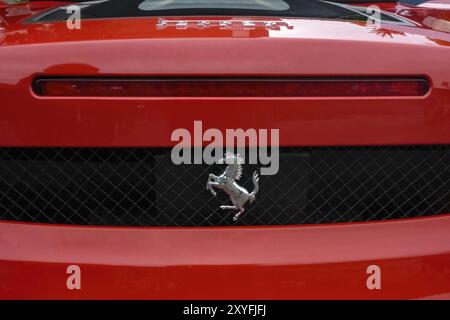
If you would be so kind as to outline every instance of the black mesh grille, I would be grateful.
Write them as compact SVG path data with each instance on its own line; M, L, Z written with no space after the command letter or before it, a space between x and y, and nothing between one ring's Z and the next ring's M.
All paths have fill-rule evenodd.
M221 204L230 204L228 197L221 190L215 199L204 187L209 173L220 174L225 168L220 165L173 165L170 159L170 150L153 148L0 148L0 219L27 222L90 225L149 226L271 225L306 224L382 220L450 213L450 146L403 146L399 147L352 147L284 148L280 149L280 172L274 176L262 176L256 202L246 206L246 213L235 223L231 220L235 212L219 210ZM258 165L244 165L244 175L239 183L248 189L252 190L251 175Z

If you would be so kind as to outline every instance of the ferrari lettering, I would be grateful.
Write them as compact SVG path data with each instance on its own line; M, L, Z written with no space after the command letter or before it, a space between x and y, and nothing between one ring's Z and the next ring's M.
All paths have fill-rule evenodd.
M265 21L255 20L198 20L193 19L187 20L173 20L159 19L157 23L157 28L159 30L168 28L183 29L193 28L196 29L202 29L215 27L224 30L250 30L263 29L273 31L279 31L283 29L289 30L293 30L294 26L291 22L285 21L271 21L263 20Z

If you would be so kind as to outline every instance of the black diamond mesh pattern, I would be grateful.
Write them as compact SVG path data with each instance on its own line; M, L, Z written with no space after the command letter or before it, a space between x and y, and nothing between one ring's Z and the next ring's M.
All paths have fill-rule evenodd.
M432 146L281 148L280 153L280 170L276 176L261 176L260 189L253 204L247 204L245 214L236 222L231 221L235 211L221 211L218 206L231 203L223 191L218 191L218 197L214 198L204 187L209 173L222 174L224 165L173 165L170 159L170 149L146 148L0 148L0 220L64 224L124 226L200 226L313 224L394 219L450 213L450 146ZM244 175L238 183L252 191L251 174L260 166L254 165L244 165Z

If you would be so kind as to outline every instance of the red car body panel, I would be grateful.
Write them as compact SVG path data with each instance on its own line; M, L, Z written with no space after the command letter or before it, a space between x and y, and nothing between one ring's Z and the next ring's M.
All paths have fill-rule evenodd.
M279 128L281 146L301 146L450 144L450 34L420 24L427 15L446 20L449 11L413 8L405 5L381 4L387 10L408 16L416 25L384 25L376 32L357 22L304 19L250 18L249 19L292 22L293 29L222 30L215 28L177 30L173 28L157 29L158 18L82 20L82 29L68 32L64 22L28 23L22 21L29 16L9 17L5 14L0 30L0 146L79 147L172 146L171 133L178 128L192 128L194 120L202 120L205 128ZM0 222L0 298L78 298L199 299L403 298L450 297L450 216L395 221L314 226L231 228L106 228L23 224ZM124 77L401 77L421 76L429 79L432 90L424 97L310 98L78 98L39 97L31 90L33 80L41 76ZM83 274L83 290L70 292L66 287L66 267L71 264L81 265ZM366 267L377 263L383 270L383 290L371 291L366 288ZM35 2L29 9L33 12L51 4ZM195 19L232 19L228 17L200 17ZM0 17L8 9L0 4Z
M417 27L397 26L382 27L377 34L366 28L364 24L345 21L328 21L304 19L290 19L294 26L293 30L269 31L264 29L249 31L230 31L217 28L178 30L171 28L160 30L156 29L157 18L85 20L81 30L68 33L64 22L16 25L7 32L0 51L1 66L0 99L3 103L0 119L0 144L6 146L171 146L170 135L175 128L190 128L195 120L201 119L205 127L224 128L281 128L281 145L351 145L448 143L450 139L448 106L450 102L450 65L446 64L450 51L450 34ZM426 97L356 98L155 98L45 98L35 96L31 90L32 80L42 75L111 76L170 76L187 77L202 76L225 77L258 76L276 77L297 76L305 77L354 76L426 76L432 82L432 91ZM239 114L239 117L222 117L225 107L229 114Z
M2 255L0 262L1 298L87 299L325 299L379 299L444 297L450 295L450 215L440 217L384 222L313 226L229 228L109 228L35 225L0 222L0 251ZM80 265L82 278L81 290L66 290L66 268L73 264ZM367 290L367 266L378 264L382 271L382 290Z

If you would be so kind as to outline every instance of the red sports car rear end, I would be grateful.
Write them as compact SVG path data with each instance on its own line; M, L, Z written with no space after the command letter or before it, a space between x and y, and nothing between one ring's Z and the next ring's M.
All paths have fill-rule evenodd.
M0 2L0 299L373 299L450 298L450 2L443 0L411 4L393 2L373 3L310 0L130 1L107 0L86 2L34 1L16 4Z

